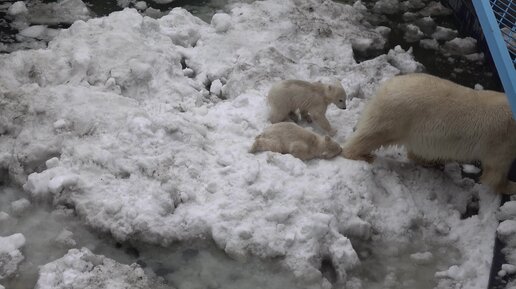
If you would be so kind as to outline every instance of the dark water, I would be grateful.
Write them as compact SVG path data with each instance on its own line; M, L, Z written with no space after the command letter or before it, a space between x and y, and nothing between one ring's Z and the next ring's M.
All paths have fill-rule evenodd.
M362 60L366 60L387 52L399 44L405 51L412 46L414 58L425 66L425 72L444 78L469 87L473 87L477 84L480 84L486 89L502 91L502 87L496 75L486 61L480 62L468 60L461 56L448 55L439 50L428 49L420 46L419 41L413 42L407 42L404 38L404 31L401 25L410 23L417 25L416 21L423 16L418 16L415 21L405 21L403 18L403 12L387 15L380 15L372 10L376 1L372 0L362 0L362 3L367 7L370 14L366 16L366 20L375 26L385 26L392 29L389 35L387 44L384 50L380 51L373 51L363 54L357 52L355 56L358 61ZM437 25L455 30L459 30L460 24L451 14L449 15L431 16ZM335 1L351 5L356 1L350 0L337 0ZM462 38L468 36L460 33L460 30L458 36ZM408 12L418 13L419 11L416 9ZM421 39L427 39L431 37L426 36ZM478 47L476 52L482 52ZM444 44L440 40L439 44Z

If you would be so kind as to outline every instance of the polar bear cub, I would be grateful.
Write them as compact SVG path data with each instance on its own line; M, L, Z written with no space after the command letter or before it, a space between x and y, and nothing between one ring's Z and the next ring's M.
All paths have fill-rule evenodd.
M336 134L336 130L332 128L325 115L327 107L330 103L334 103L338 107L342 109L346 109L346 93L340 83L330 84L324 84L320 82L310 82L299 80L283 80L273 85L268 93L267 98L270 109L269 120L273 123L285 121L291 113L295 113L299 109L302 117L310 123L313 119L318 125L332 136Z
M290 122L283 122L274 124L264 130L261 134L256 137L253 145L249 152L254 153L261 151L271 151L285 154L288 153L302 160L309 160L315 158L319 158L330 159L338 155L342 152L341 146L336 142L332 140L329 136L321 136L301 127L294 123Z
M488 185L498 192L507 193L516 193L516 183L508 181L508 172L513 161L516 157L516 127L507 98L503 93L488 90L482 91L474 90L437 77L425 74L410 74L392 78L383 84L378 90L375 97L366 105L353 135L344 143L342 155L346 158L371 162L375 159L370 153L382 146L395 145L404 145L408 152L408 157L418 161L467 161L478 160L482 162L483 171L481 182Z

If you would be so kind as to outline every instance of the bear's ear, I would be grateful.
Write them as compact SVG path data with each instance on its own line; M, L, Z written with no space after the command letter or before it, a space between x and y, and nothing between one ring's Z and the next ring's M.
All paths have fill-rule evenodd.
M331 139L327 134L324 139L325 139L326 142L330 142L331 140Z

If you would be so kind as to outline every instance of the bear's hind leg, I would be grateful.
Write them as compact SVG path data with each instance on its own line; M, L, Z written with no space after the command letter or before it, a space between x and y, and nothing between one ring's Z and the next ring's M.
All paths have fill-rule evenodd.
M254 143L249 151L251 153L261 152L262 151L266 151L281 152L280 146L278 142L277 141L265 138L257 137Z
M296 111L291 111L289 114L289 118L296 123L299 123L300 122L300 118Z
M312 119L308 112L304 110L301 110L301 115L302 119L306 121L308 123L312 123Z
M443 161L437 160L428 160L421 157L412 152L411 150L407 150L407 158L416 164L422 166L426 168L433 168L441 170L444 170L445 163Z
M369 163L373 162L375 158L372 154L372 152L381 147L391 144L392 140L388 137L386 133L372 133L370 132L362 133L359 129L349 140L345 142L341 155L346 158L354 160L360 160L365 161Z
M516 193L516 183L512 182L508 180L508 171L510 167L511 163L507 163L507 161L493 160L486 161L482 161L482 165L483 171L480 179L482 183L489 186L498 193L508 194L512 194Z
M279 109L275 108L271 108L270 112L269 113L269 120L272 124L282 122L286 120L289 116L290 111L286 111Z

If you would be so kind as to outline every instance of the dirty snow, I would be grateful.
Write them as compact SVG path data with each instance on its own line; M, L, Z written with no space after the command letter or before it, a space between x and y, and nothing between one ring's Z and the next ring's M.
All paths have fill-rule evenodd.
M242 262L252 257L275 260L293 274L303 288L330 288L329 280L320 270L322 263L330 263L336 275L332 282L357 289L367 282L354 273L367 258L355 250L352 243L392 244L386 255L395 256L410 244L416 230L432 242L454 247L460 254L459 260L438 272L434 281L439 288L486 288L492 247L496 221L494 213L500 199L485 187L461 178L459 165L450 165L445 172L422 168L407 161L405 154L400 148L381 150L379 160L373 165L341 158L303 162L291 156L268 152L255 155L246 153L254 138L268 124L265 95L272 83L281 79L295 78L311 80L323 77L337 77L354 98L350 99L347 111L330 106L327 116L338 129L336 140L342 143L351 133L366 100L372 97L377 84L395 75L423 70L410 53L398 46L384 55L359 63L353 59L353 49L381 49L387 41L382 31L364 25L360 9L327 1L307 0L267 1L233 4L228 14L220 13L209 24L178 7L159 20L143 17L131 8L105 17L76 22L68 29L60 31L45 49L20 51L0 56L0 115L3 120L0 142L0 169L8 171L10 180L24 188L35 199L73 207L86 224L96 230L109 233L119 241L136 241L167 246L176 241L211 239L228 255ZM95 275L86 269L121 271L113 281L122 284L139 272L139 268L124 266L96 256L84 249L71 251L61 259L42 268L37 288L65 284L75 275L82 289L98 281L108 287L105 274ZM460 219L472 197L480 198L479 214L465 219ZM407 288L396 271L388 271L384 281L396 288ZM408 253L417 262L430 262L431 258L420 250ZM64 230L57 239L61 245L73 246L70 234ZM428 10L428 16L444 13L438 6ZM382 1L382 5L396 9L395 1Z
M69 250L67 254L61 258L45 265L40 270L40 276L34 289L100 289L123 288L154 288L158 289L166 287L158 281L147 276L141 267L136 264L130 265L123 265L113 260L100 255L96 255L86 248Z

